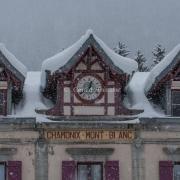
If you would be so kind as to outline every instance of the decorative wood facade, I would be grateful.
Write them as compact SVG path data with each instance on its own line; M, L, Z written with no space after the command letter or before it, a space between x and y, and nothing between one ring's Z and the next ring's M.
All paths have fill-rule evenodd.
M23 87L25 79L25 76L14 67L6 57L0 49L0 115L4 115L11 114L12 107L13 103L14 105L18 103L21 99L23 95Z
M125 91L125 87L129 81L130 75L117 68L112 62L112 61L103 50L94 38L92 34L90 36L79 51L69 60L67 64L60 69L52 73L53 72L46 71L46 85L43 91L44 96L52 100L56 104L53 108L46 111L45 114L49 115L60 116L67 115L69 116L78 115L130 115L138 113L138 111L132 110L127 109L123 104L123 100L126 94ZM90 86L87 93L78 91L79 89L78 84L83 84L84 82L84 86ZM88 77L89 79L89 85L88 84Z
M178 52L178 53L169 65L156 77L155 81L150 90L146 94L148 98L156 104L160 105L165 110L166 114L174 116L179 116L180 114L180 52Z

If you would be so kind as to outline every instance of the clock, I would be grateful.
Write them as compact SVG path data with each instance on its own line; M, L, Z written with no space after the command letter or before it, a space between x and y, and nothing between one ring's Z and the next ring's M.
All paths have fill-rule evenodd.
M95 74L96 75L90 74L82 74L78 76L75 81L75 92L76 96L79 100L91 103L102 97L103 93L103 80L99 76Z

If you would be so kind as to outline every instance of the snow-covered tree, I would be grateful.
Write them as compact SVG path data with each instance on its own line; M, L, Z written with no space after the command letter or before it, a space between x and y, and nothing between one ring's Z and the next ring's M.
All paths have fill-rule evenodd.
M153 66L154 66L160 62L165 56L166 51L165 48L161 47L163 46L159 44L157 44L155 48L154 48L152 53L153 55Z
M145 57L140 50L138 50L135 57L135 60L138 64L138 70L141 72L146 72L150 69L145 65L146 61L147 61Z
M114 48L114 51L118 54L124 57L128 56L130 52L127 48L127 47L124 43L120 42L119 42L117 46L117 47Z

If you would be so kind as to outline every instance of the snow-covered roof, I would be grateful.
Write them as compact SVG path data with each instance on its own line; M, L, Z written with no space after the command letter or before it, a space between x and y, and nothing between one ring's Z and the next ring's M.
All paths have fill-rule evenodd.
M11 116L16 117L36 117L37 120L49 121L48 120L44 115L38 114L35 111L36 108L39 108L46 109L50 107L47 107L43 101L40 90L40 79L41 73L39 72L28 72L27 75L24 85L23 94L23 99L13 110L13 112Z
M24 84L24 93L23 100L17 105L12 114L10 117L35 117L37 121L42 122L50 122L52 121L48 119L46 115L38 114L35 111L35 109L48 109L53 106L52 105L48 100L45 101L42 96L40 90L40 79L41 73L39 72L27 72L27 77ZM130 104L131 104L130 108L137 109L144 109L144 112L137 116L140 117L157 117L164 116L161 112L157 112L160 110L154 109L154 108L150 103L146 97L144 93L144 88L145 82L149 74L150 73L144 72L146 73L140 72L136 72L130 82L127 88L129 105ZM137 121L126 121L123 123L135 122Z
M159 63L151 70L149 75L146 81L145 87L144 89L146 94L147 94L149 90L157 84L165 75L179 63L180 63L180 44L179 44L166 56L165 56L163 60Z
M15 57L12 53L8 51L4 44L0 43L0 51L5 58L4 58L0 56L0 63L2 60L3 65L4 63L6 67L7 68L11 71L14 71L15 70L19 72L22 76L26 77L27 72L27 68ZM17 75L17 72L14 73Z
M58 54L48 59L43 62L41 72L42 72L41 83L41 87L45 87L46 78L45 71L46 70L52 71L51 72L51 73L55 72L57 70L61 69L62 71L68 67L69 67L69 63L75 63L79 56L83 55L84 50L90 45L93 44L93 46L102 56L104 60L107 60L110 65L115 69L124 73L130 74L134 71L136 71L138 67L137 62L132 59L120 56L111 49L100 39L94 34L92 30L88 30L78 41L68 48L64 50Z
M40 72L28 72L27 75L24 85L23 94L24 92L24 98L23 102L20 103L16 108L15 113L21 116L36 116L35 109L35 107L42 106L41 100L40 97L40 91L39 87L40 83Z
M127 87L128 103L130 107L130 108L137 109L142 109L145 111L137 116L142 117L155 117L164 116L164 113L159 109L155 109L155 108L148 100L144 93L144 90L147 79L148 78L150 73L148 72L136 72L133 76Z

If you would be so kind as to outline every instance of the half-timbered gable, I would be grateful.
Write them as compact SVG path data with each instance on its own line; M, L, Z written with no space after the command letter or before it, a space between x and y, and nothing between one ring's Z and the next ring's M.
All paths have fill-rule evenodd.
M13 104L17 104L20 100L22 97L23 86L26 74L26 69L23 64L22 64L7 50L3 44L0 44L0 115L6 115L11 113L12 105Z
M148 97L153 101L158 104L161 105L168 115L169 114L170 114L174 116L180 115L180 65L180 45L176 47L157 65L151 71L146 84L145 92L147 96Z
M123 99L125 95L125 87L131 75L137 68L137 63L131 59L122 57L115 53L110 49L96 36L89 30L79 41L69 48L57 55L45 61L42 66L42 83L41 85L44 96L52 100L56 104L53 108L46 111L46 114L53 115L107 115L130 114L136 113L132 110L128 110L123 104Z

